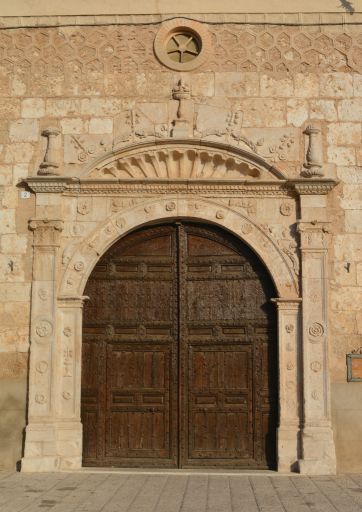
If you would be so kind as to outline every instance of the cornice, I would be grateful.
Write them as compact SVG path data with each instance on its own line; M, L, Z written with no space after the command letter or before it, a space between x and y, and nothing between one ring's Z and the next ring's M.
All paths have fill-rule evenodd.
M316 25L320 26L337 25L350 26L362 24L362 13L360 8L358 12L353 12L353 16L347 12L281 12L227 13L189 13L181 12L157 14L121 14L81 15L54 15L20 16L12 15L0 17L0 28L32 28L70 26L90 26L123 25L130 24L134 25L151 24L160 24L164 21L180 17L204 23L217 24L240 24L255 25L262 24L285 25L303 26Z
M268 181L248 180L196 180L175 179L171 180L165 179L129 180L111 179L83 179L71 177L47 176L33 176L21 182L28 187L35 193L52 193L72 195L112 195L125 193L144 194L155 194L180 193L203 194L207 193L220 194L238 194L243 195L247 194L262 195L292 196L299 195L327 195L339 182L332 179L312 179Z
M156 194L188 194L225 194L281 196L295 196L294 188L287 180L273 181L204 180L169 180L165 179L149 180L87 179L52 177L36 177L28 177L24 182L34 193L53 193L69 195L102 195L137 194L151 195Z
M326 195L340 182L333 179L311 179L299 180L294 180L293 183L295 191L300 195Z

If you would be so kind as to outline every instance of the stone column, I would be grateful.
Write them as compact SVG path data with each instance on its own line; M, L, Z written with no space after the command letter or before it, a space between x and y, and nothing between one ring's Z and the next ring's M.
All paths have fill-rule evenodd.
M57 462L54 452L55 439L54 420L55 411L54 404L53 368L56 333L56 266L61 232L64 224L59 220L35 219L30 221L29 228L34 231L33 252L34 250L32 293L30 350L29 379L28 418L28 424L26 428L25 453L22 463L22 471L54 470L57 466Z
M272 301L276 303L278 309L279 353L279 411L280 415L277 436L278 468L278 472L288 472L297 470L299 456L300 434L301 388L301 336L300 319L301 299L287 299L279 298Z
M328 345L328 289L327 258L330 224L327 220L327 198L326 193L331 189L318 183L314 185L309 182L306 186L302 184L295 186L300 195L301 219L298 224L298 228L300 235L300 243L302 270L302 288L303 304L302 308L303 328L303 391L304 405L303 410L302 453L299 462L299 471L304 474L336 474L336 460L331 418L329 370Z

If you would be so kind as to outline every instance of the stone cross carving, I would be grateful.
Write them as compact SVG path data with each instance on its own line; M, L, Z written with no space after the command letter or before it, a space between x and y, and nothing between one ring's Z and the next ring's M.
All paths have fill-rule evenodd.
M309 142L308 147L306 154L306 160L303 166L304 168L301 174L306 177L323 176L321 157L320 139L319 135L320 133L320 129L312 126L308 126L304 132L309 138Z
M49 128L42 131L42 136L47 137L47 146L43 161L40 165L38 172L38 175L58 175L57 170L59 166L56 161L55 138L59 135L60 131L56 128Z
M181 79L180 79L177 84L172 91L172 98L179 101L177 112L177 118L173 122L174 127L172 131L172 137L178 137L183 138L189 136L189 122L186 117L185 105L185 101L190 99L191 93L189 85Z

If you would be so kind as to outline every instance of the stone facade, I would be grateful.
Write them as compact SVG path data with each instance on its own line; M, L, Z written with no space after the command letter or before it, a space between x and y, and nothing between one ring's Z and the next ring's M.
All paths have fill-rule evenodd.
M162 219L191 218L221 225L247 242L263 260L274 280L279 295L275 299L279 319L280 421L278 432L279 471L299 470L304 473L333 473L337 470L360 471L361 426L359 405L362 398L361 383L346 383L346 354L362 346L362 257L361 198L362 40L359 24L287 24L239 22L236 15L221 21L163 20L113 19L78 25L75 18L45 20L45 27L27 19L27 29L5 20L0 35L0 156L1 228L0 347L1 461L8 468L23 457L22 470L50 470L80 467L82 436L79 417L82 307L85 282L97 260L120 236L141 225ZM156 57L154 43L160 30L170 25L187 27L206 39L199 67L174 69ZM26 423L25 452L21 452Z

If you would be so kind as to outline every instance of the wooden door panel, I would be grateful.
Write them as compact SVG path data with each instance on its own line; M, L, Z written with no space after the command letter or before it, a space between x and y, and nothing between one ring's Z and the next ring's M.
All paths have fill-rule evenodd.
M189 405L189 459L213 459L221 459L253 458L252 445L249 441L249 434L252 429L252 411L250 406L252 398L251 379L251 348L234 345L216 346L190 346L189 365L190 380L188 401Z
M214 467L272 467L275 462L275 420L271 420L270 415L276 416L276 404L270 405L271 387L276 386L276 369L270 356L269 345L275 342L275 332L270 325L273 321L270 300L274 293L273 285L261 264L247 247L225 233L221 233L217 228L185 225L183 231L183 273L181 277L182 296L181 311L181 374L181 404L185 403L181 437L181 464L185 467L209 466ZM274 367L275 375L269 376Z
M91 447L93 440L89 441L84 450L85 464L131 466L164 465L168 467L177 465L178 406L177 401L178 385L177 370L178 335L177 324L177 245L175 226L163 226L133 233L114 245L101 259L95 268L85 290L91 298L84 311L84 333L92 332L105 339L106 355L99 373L100 387L103 391L102 400L98 402L98 409L104 414L98 418L97 432L103 446L96 461Z
M170 458L171 438L170 417L169 413L171 389L170 370L172 364L169 348L155 345L142 346L142 348L129 346L122 348L117 345L108 345L108 362L107 367L109 398L106 434L106 455L110 457L137 458Z
M153 467L272 467L275 463L275 447L277 408L277 357L274 316L269 299L276 293L264 268L248 247L216 227L177 222L173 225L156 226L132 233L115 244L98 262L88 282L85 293L91 297L84 310L82 370L82 418L84 429L84 461L85 465Z

